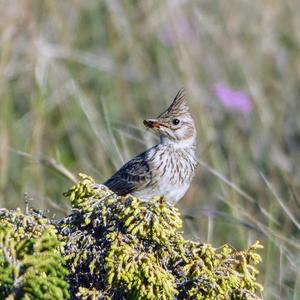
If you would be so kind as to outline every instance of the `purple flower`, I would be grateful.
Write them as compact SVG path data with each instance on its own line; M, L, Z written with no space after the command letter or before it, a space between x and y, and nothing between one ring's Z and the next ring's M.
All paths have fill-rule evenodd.
M214 87L214 93L218 99L223 105L226 108L230 110L237 111L244 113L248 113L252 110L253 106L252 101L251 101L249 96L244 92L240 90L235 90L222 84L216 84Z

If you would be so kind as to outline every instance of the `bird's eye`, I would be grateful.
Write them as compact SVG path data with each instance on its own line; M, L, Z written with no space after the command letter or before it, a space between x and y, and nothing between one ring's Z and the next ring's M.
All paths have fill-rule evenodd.
M178 125L180 122L180 120L176 118L172 120L172 122L174 125Z

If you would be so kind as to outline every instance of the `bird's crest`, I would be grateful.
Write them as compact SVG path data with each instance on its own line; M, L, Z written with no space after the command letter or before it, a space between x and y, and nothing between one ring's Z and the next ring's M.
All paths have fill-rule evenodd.
M189 112L189 108L187 102L184 88L183 88L179 90L179 91L176 95L173 101L167 110L162 113L159 117L162 117L168 115L178 115L183 114Z

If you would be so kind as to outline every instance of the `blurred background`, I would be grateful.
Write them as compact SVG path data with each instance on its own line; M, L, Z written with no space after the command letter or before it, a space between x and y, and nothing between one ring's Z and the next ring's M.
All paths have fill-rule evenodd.
M68 212L68 202L61 193L69 188L79 172L91 175L99 182L104 181L127 160L155 143L155 137L143 127L142 120L147 117L154 117L166 109L179 89L185 87L191 109L197 125L200 166L188 194L177 204L185 218L184 232L188 238L211 243L216 247L229 242L235 248L245 247L258 238L264 246L263 262L260 266L260 282L265 286L264 299L300 299L300 45L300 2L295 0L194 1L170 0L119 1L115 0L66 1L0 0L1 17L0 24L0 206L9 208L24 207L24 197L37 209L47 209L58 217Z

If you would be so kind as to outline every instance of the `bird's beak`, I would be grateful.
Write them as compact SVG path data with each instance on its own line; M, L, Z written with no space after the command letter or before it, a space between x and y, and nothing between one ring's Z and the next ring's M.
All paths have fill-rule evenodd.
M155 119L147 119L145 120L144 121L144 125L148 128L158 128L158 129L162 127L167 127L166 125L162 123Z

